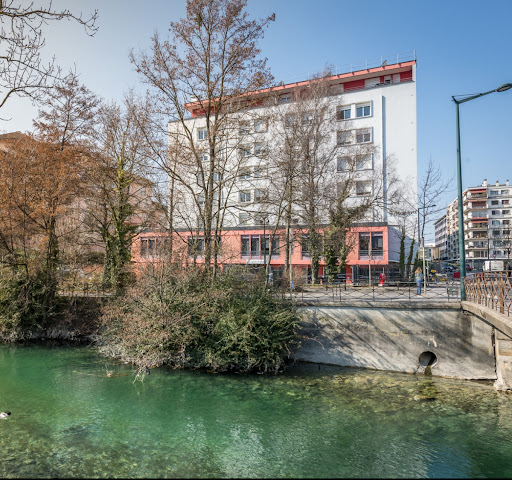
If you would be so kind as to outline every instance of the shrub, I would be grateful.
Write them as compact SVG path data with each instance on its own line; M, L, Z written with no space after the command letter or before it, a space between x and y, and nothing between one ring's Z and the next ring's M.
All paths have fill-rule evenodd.
M298 319L294 306L288 301L280 298L264 287L261 278L250 283L241 280L240 270L232 269L213 278L198 268L181 269L175 266L160 265L156 268L149 267L139 276L136 284L123 296L117 298L103 309L100 334L100 350L107 355L118 357L141 366L157 366L165 364L178 368L205 368L216 371L236 370L241 371L276 371L282 367L292 347L298 344L296 334Z

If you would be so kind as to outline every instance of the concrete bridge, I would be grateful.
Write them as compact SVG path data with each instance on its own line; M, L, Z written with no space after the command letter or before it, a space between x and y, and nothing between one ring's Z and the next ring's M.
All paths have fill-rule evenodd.
M493 380L496 390L512 391L512 317L476 303L458 300L454 293L445 295L432 289L420 297L403 291L380 289L370 295L370 289L344 297L326 289L310 288L294 295L305 319L302 325L303 345L294 354L295 360L410 373L428 373L439 376L478 380Z

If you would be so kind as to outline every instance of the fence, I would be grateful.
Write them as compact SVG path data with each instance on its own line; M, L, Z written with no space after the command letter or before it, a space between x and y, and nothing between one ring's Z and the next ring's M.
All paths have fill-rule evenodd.
M465 280L466 300L482 305L497 311L502 314L509 316L512 304L512 299L511 272L499 271L500 272L479 273L466 277Z
M460 282L456 280L447 280L443 282L431 283L422 287L422 296L416 295L417 286L415 282L400 281L392 282L386 282L382 285L356 281L350 282L342 282L327 284L323 286L313 286L305 285L295 291L293 296L297 301L321 303L327 301L340 303L354 301L395 301L399 302L408 301L414 302L423 301L445 301L452 302L460 300Z

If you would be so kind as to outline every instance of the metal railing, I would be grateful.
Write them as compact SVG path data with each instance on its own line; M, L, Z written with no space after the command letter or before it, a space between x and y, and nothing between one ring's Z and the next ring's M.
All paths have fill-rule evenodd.
M381 286L378 281L370 285L367 280L363 281L330 283L325 285L303 285L292 294L294 299L301 302L311 303L334 302L342 304L346 302L358 301L415 302L456 302L460 300L460 282L456 279L450 279L442 282L431 282L427 286L423 285L421 291L421 295L416 295L417 287L416 282L404 281L387 281Z
M482 305L497 311L502 314L509 316L512 305L512 272L502 271L495 271L497 272L478 273L465 278L466 300Z

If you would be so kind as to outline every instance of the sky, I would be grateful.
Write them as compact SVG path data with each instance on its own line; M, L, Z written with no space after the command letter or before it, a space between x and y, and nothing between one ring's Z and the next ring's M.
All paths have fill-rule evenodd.
M512 15L512 0L429 0L349 1L341 0L248 0L247 10L252 17L260 18L276 13L276 20L268 29L260 46L277 81L301 80L329 65L363 64L367 60L415 51L417 59L417 110L418 174L420 181L430 157L440 169L445 179L453 178L453 188L435 204L442 209L457 196L455 106L451 96L485 92L512 81L510 22ZM99 13L98 32L91 38L76 24L67 21L55 22L46 27L45 58L54 56L63 69L76 68L82 82L91 90L106 100L120 102L127 89L145 90L128 59L130 50L148 49L154 31L167 38L169 21L176 21L185 15L185 0L65 0L54 0L54 6L86 14L96 9ZM480 185L485 178L489 183L512 181L512 89L502 93L493 93L460 106L462 174L462 188ZM0 132L30 131L38 109L27 99L11 98L1 111ZM434 242L434 231L431 224L425 234L425 242Z

